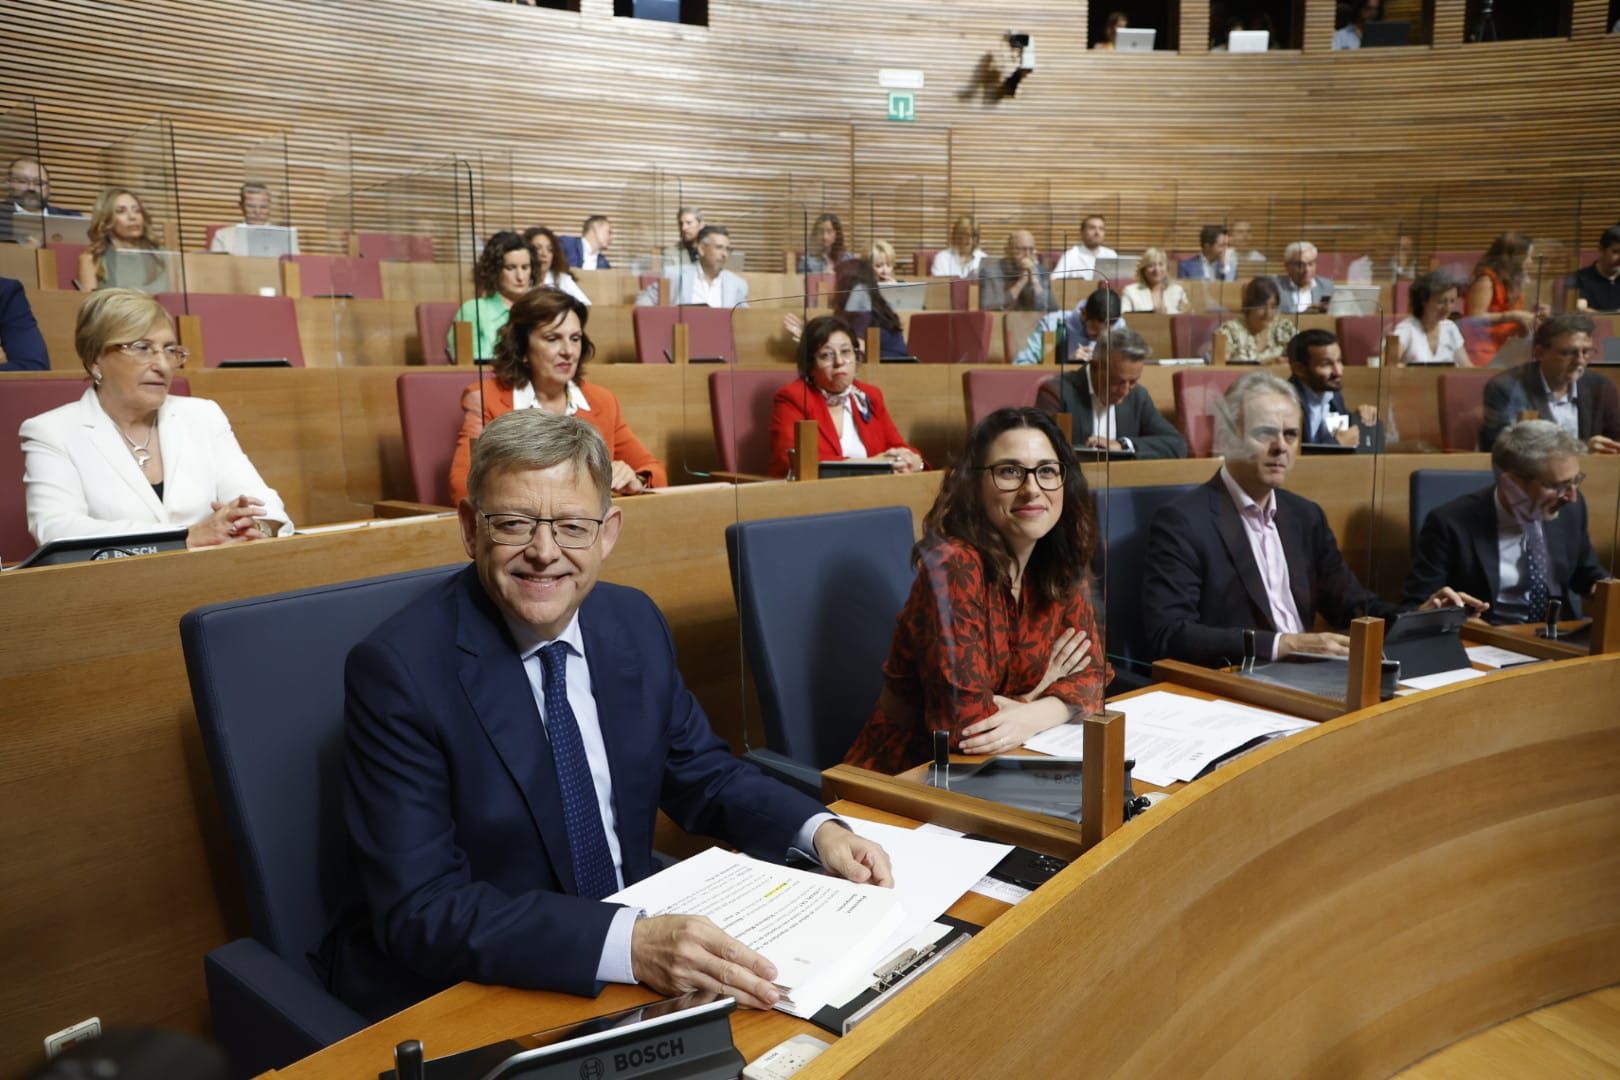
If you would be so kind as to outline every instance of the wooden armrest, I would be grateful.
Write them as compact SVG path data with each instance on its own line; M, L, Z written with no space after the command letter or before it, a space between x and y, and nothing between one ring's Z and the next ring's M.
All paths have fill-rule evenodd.
M713 481L736 483L751 483L770 482L779 478L756 474L715 470L708 474L709 479Z
M441 514L454 511L453 507L442 506L401 500L385 500L373 504L374 518L382 519Z

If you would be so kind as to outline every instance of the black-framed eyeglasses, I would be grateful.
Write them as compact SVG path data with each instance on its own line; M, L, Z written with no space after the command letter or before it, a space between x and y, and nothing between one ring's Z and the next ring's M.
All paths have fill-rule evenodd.
M1535 482L1545 489L1556 494L1558 498L1566 498L1577 492L1587 479L1586 473L1578 473L1575 477L1567 481L1556 483L1548 483L1539 479Z
M480 510L479 515L489 528L491 539L498 544L523 547L531 544L540 524L549 524L554 542L562 549L583 549L591 547L597 539L603 520L580 517L540 518L514 513L486 513Z
M974 471L989 472L996 487L1003 492L1017 491L1024 486L1029 476L1033 474L1040 489L1048 491L1061 490L1065 474L1065 467L1060 462L1043 462L1031 467L1009 462L1002 462L987 466L976 467Z
M160 355L175 366L183 366L189 357L191 350L179 345L160 346L148 340L143 339L132 342L108 345L108 348L128 354L140 360L150 360Z

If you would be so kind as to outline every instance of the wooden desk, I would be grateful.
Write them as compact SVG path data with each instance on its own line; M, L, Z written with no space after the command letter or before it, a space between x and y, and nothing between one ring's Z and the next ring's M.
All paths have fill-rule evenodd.
M1463 625L1464 639L1473 644L1491 645L1543 659L1560 660L1589 655L1587 644L1575 644L1542 638L1537 634L1542 628L1541 622L1515 625L1490 625L1475 619ZM1572 620L1559 623L1561 633L1572 633L1585 625L1584 620Z
M392 1066L393 1046L409 1037L421 1040L429 1057L437 1057L656 1000L661 996L641 986L612 985L595 999L555 993L528 991L464 983L443 992L287 1068L267 1074L286 1080L335 1076L354 1077L372 1076ZM733 1039L744 1058L750 1062L778 1043L804 1032L829 1040L836 1037L809 1022L781 1012L739 1009L732 1016ZM1008 904L970 892L949 909L949 915L985 927L1011 909ZM894 825L916 826L916 820L847 802L837 802L830 807L840 814Z

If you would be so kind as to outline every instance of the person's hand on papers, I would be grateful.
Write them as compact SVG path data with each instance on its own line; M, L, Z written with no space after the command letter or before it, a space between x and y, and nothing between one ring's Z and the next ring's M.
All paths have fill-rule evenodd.
M669 997L695 989L735 997L740 1006L770 1010L782 997L773 983L778 971L771 962L727 934L705 916L665 915L637 919L632 933L631 954L632 972L636 980Z
M814 844L818 858L829 871L849 881L885 887L893 887L893 876L889 857L881 846L854 833L849 828L834 821L826 821L818 828L814 836Z

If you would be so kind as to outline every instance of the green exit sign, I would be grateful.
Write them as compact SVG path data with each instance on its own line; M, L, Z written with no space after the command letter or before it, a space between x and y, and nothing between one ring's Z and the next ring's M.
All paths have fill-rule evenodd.
M915 122L915 93L911 91L890 91L888 97L887 120L894 122Z

